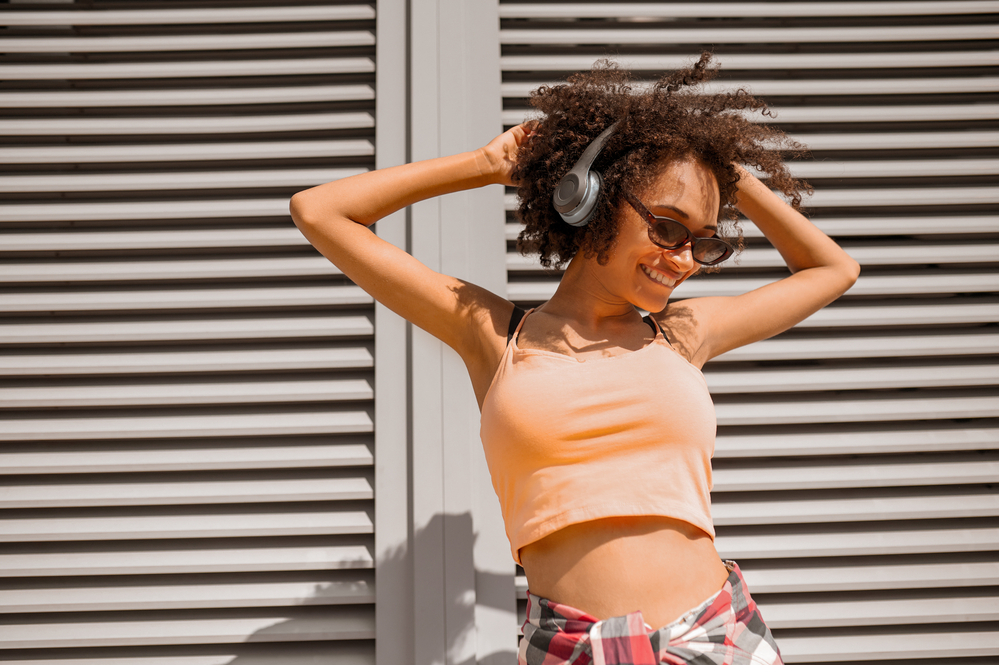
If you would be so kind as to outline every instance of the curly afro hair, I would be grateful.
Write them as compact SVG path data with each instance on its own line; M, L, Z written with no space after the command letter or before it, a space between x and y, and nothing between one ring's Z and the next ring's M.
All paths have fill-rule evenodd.
M725 236L740 236L734 206L738 173L732 164L744 164L766 173L770 186L786 195L794 209L800 209L802 193L811 191L807 184L791 176L784 162L785 156L805 154L803 147L787 138L779 129L746 120L746 110L770 115L766 105L743 90L708 95L695 88L718 75L706 51L693 66L667 74L651 87L631 88L632 76L607 61L598 62L591 71L570 76L565 84L538 87L531 95L531 105L543 114L518 154L513 180L518 183L518 216L525 225L517 241L521 252L538 252L544 268L560 268L579 251L606 264L617 234L616 214L624 189L643 194L664 164L693 157L707 166L718 181L721 198L720 222ZM564 222L552 205L552 195L561 178L570 170L585 149L602 131L618 120L622 120L592 167L603 176L602 195L589 225L579 229Z

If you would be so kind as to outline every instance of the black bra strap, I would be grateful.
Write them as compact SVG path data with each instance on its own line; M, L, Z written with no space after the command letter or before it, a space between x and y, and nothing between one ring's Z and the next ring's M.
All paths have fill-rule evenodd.
M508 328L507 343L509 344L521 321L526 314L525 310L518 306L515 306L511 316Z
M643 317L643 321L653 329L654 334L658 334L661 330L661 329L652 318L651 315L646 315L648 316ZM663 335L667 342L670 341L666 335L665 331L662 331Z

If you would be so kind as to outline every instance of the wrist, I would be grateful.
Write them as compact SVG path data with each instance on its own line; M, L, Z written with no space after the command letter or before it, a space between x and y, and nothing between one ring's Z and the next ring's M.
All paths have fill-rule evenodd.
M491 157L488 151L484 148L478 148L472 152L477 172L478 180L480 180L482 185L494 184L500 181L498 177L500 170L499 165L496 160Z

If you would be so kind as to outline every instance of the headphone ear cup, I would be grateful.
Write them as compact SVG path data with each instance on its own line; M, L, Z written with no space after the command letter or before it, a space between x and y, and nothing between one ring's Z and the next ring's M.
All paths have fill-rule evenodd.
M582 227L588 224L594 214L602 186L602 177L597 171L588 171L583 196L579 204L569 211L559 213L563 220L568 224L575 227Z

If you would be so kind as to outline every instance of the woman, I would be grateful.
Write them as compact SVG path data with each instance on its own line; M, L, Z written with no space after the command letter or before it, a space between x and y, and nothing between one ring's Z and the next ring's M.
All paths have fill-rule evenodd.
M779 131L745 121L743 111L767 109L746 93L695 95L691 87L713 77L707 53L692 67L669 75L641 93L627 87L627 75L607 66L570 78L568 84L538 89L531 98L543 119L515 127L474 152L381 170L313 188L292 197L292 217L308 239L352 280L390 308L451 346L465 362L482 414L482 437L515 560L524 567L530 586L528 619L520 652L521 663L654 662L777 663L780 656L733 562L722 562L714 547L708 495L716 420L699 368L716 355L784 331L846 292L859 275L859 265L797 211L803 184L791 178L774 146L790 144ZM525 315L505 299L472 284L434 272L365 228L388 214L428 197L495 183L518 186L522 246L538 252L545 267L568 264L553 298ZM692 275L727 258L733 247L719 236L719 224L731 226L738 210L751 219L786 260L791 276L742 295L669 302L673 290ZM591 169L597 190L583 216L566 207L566 173ZM749 164L768 174L770 184L791 199L790 206L741 166Z

